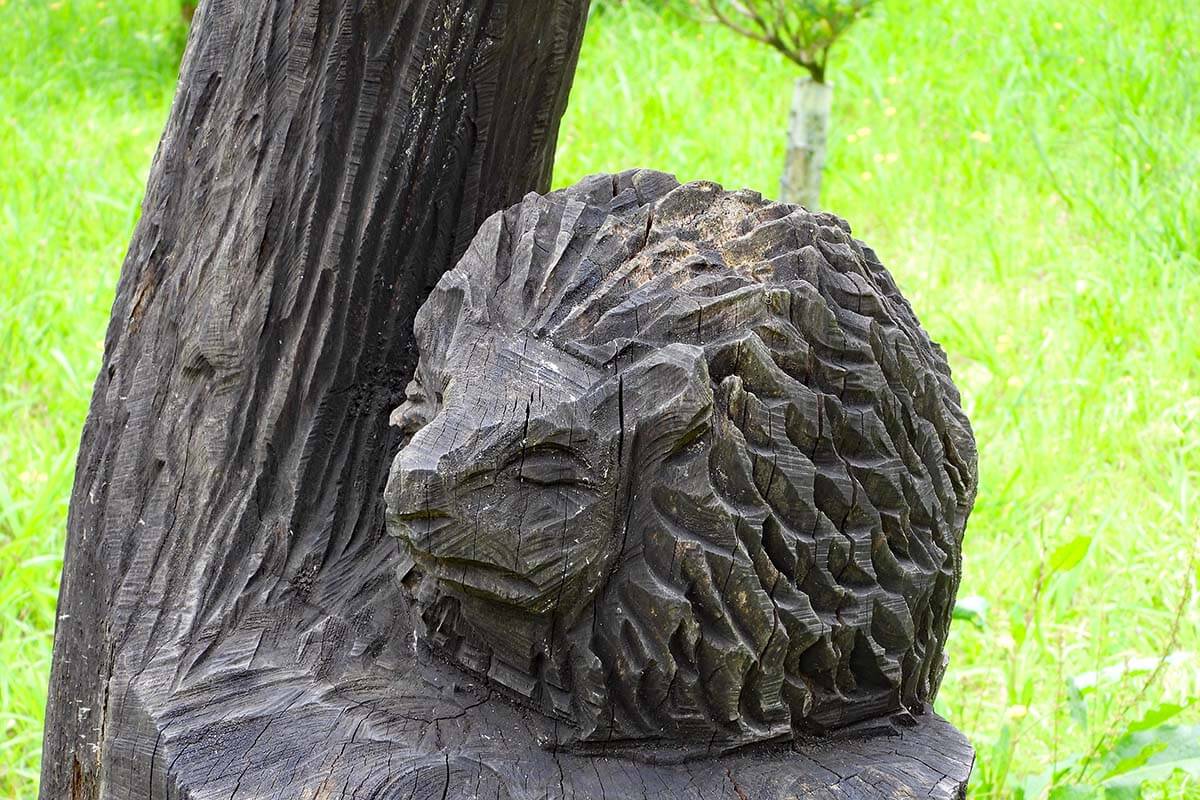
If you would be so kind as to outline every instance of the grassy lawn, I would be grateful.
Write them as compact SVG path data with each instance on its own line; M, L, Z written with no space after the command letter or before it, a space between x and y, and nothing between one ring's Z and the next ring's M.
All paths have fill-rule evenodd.
M1037 797L1056 762L1062 784L1098 785L1125 752L1104 756L1132 725L1195 725L1200 714L1200 602L1195 591L1200 523L1200 39L1200 16L1187 4L1128 0L884 1L879 12L853 32L833 58L834 123L824 201L878 251L949 358L980 442L981 492L967 533L962 620L956 625L939 710L968 733L980 752L972 791L976 797ZM0 0L0 415L0 796L34 796L58 574L74 460L118 272L153 151L170 102L184 32L176 0ZM765 48L636 2L594 11L560 141L557 185L590 173L642 165L775 194L793 68ZM1162 768L1147 797L1200 797L1200 778ZM1176 742L1151 757L1143 772L1194 743Z

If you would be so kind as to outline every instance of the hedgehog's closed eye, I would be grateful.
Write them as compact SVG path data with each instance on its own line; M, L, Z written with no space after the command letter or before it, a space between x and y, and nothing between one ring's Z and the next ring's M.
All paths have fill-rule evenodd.
M587 466L583 459L569 448L550 442L544 442L514 453L508 465L520 480L543 485L587 484Z
M577 470L571 464L557 463L552 463L538 459L531 461L526 461L520 473L520 480L546 486L561 485L576 485L587 484L587 480L578 474Z

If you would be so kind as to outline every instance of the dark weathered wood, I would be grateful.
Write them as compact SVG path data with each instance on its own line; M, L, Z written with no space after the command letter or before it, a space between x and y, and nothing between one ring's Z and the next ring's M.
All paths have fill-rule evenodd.
M319 596L297 578L292 592L257 604L234 600L236 623L205 629L195 642L153 638L114 708L105 761L124 770L104 787L109 795L172 798L433 798L744 800L961 797L974 759L969 743L931 710L958 576L961 538L976 482L974 443L944 361L879 263L836 219L704 183L682 186L658 172L595 177L547 198L534 195L486 222L457 268L443 278L416 320L421 366L394 418L406 438L391 467L388 524L397 546L381 555L376 587L363 587L358 550L335 562L350 591Z
M614 752L555 746L561 725L512 701L497 687L472 679L409 644L357 671L336 623L306 638L300 663L284 667L255 659L182 689L157 723L162 733L152 740L123 732L114 746L142 766L131 782L133 797L263 800L270 798L350 798L359 800L503 798L513 800L871 800L875 798L961 798L973 764L973 752L963 736L939 716L927 714L834 737L746 747L730 754L683 758L661 749L643 748ZM176 668L165 658L151 664L147 680L170 680ZM255 650L253 636L239 641L243 654ZM321 663L342 665L331 676Z
M646 171L599 177L486 217L545 185L586 11L586 0L208 1L197 15L179 89L120 283L80 457L71 511L44 750L42 798L725 798L959 796L973 762L969 744L930 709L941 673L963 531L975 490L975 447L944 361L873 254L837 219ZM404 397L418 357L412 326L418 305L459 256L417 322L422 367Z
M142 212L118 286L102 364L81 446L72 501L47 715L41 798L208 796L204 786L245 782L265 797L268 783L289 797L289 756L303 751L328 759L340 733L334 718L280 719L274 754L237 750L236 725L210 724L192 745L176 738L170 722L187 711L220 719L256 702L264 720L298 698L284 689L238 696L238 671L276 663L309 677L300 691L321 692L314 679L370 666L401 631L390 577L398 548L384 533L382 491L397 438L386 422L413 370L412 319L418 304L489 214L548 184L558 122L567 98L588 0L207 0L196 15L175 102L149 181ZM204 735L222 741L201 782L195 765L205 757ZM191 699L221 689L227 705L190 708ZM274 764L257 775L245 769L258 756Z
M848 797L962 792L971 762L970 748L953 729L928 715L945 666L944 648L960 574L961 543L977 487L976 446L945 361L872 251L853 239L844 220L702 182L682 186L659 172L595 176L547 197L533 196L487 221L456 268L445 275L416 318L420 364L394 421L411 436L395 458L388 487L389 527L401 543L398 578L411 600L418 647L474 676L473 691L446 666L441 680L483 703L502 695L542 721L541 730L505 736L510 724L472 706L469 726L441 731L432 750L419 729L398 738L416 758L451 751L488 768L514 797L521 776L497 761L528 758L537 741L554 752L562 788L549 796L686 796L693 785L715 793L721 768L748 798L791 797L799 785ZM394 685L392 699L427 694L408 672ZM642 790L600 766L628 758ZM892 744L880 731L908 731Z

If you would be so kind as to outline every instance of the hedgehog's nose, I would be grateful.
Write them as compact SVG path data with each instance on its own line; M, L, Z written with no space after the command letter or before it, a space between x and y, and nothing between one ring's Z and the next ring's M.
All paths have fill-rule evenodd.
M434 457L420 448L415 448L411 445L400 452L393 466L393 512L399 517L418 516L443 507L446 499L445 480L439 469L442 459Z
M405 447L401 449L392 465L390 483L388 491L392 513L401 519L428 516L432 514L442 515L449 499L448 487L452 481L448 450L442 444L452 440L437 419L421 429Z

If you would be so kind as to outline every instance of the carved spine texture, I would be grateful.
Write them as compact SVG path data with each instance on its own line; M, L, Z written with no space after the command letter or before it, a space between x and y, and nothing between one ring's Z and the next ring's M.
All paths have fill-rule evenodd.
M401 575L419 613L422 638L451 659L574 728L579 743L637 740L722 749L832 729L892 713L922 713L937 693L960 568L961 540L977 487L976 448L944 355L927 335L874 252L852 238L844 220L703 182L682 185L660 172L595 176L546 197L535 195L487 220L458 266L444 276L416 319L419 370L394 421L414 434L395 458L388 487L389 527L405 546Z

